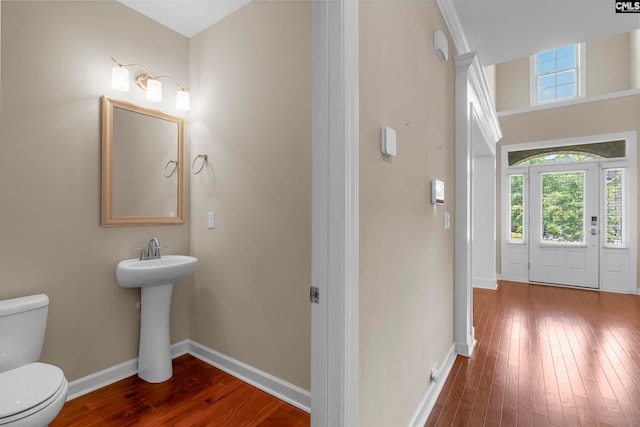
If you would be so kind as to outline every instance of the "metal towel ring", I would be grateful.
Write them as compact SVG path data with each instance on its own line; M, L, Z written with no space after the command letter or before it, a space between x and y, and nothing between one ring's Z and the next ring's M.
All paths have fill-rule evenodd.
M198 154L194 159L192 163L192 169L195 169L195 165L197 160L202 157L202 163L200 167L195 171L191 170L193 174L199 174L202 170L207 162L208 156L207 154Z
M165 178L169 178L174 174L176 170L178 165L178 161L173 160L169 160L165 166L164 169L163 175ZM173 170L172 168L168 174L167 172L167 168L171 166L169 165L173 165Z

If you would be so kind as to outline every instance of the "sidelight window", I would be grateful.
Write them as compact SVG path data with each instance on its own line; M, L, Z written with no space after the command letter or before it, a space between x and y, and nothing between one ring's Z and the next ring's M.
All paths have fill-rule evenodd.
M624 169L618 168L604 170L605 182L605 221L606 245L612 247L623 247L624 219Z
M510 175L510 226L510 232L509 239L510 241L519 242L523 241L524 229L524 175Z

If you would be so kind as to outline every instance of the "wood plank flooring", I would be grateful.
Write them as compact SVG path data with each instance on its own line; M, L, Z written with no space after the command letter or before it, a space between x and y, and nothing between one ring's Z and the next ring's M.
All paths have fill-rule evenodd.
M458 356L446 383L425 426L640 426L640 296L617 294L501 281L498 291L474 289L474 322L477 344L471 358Z
M190 355L185 355L173 360L174 375L170 380L159 384L147 383L133 376L68 402L50 426L119 426L185 426L274 427L279 426L306 427L310 425L310 415Z

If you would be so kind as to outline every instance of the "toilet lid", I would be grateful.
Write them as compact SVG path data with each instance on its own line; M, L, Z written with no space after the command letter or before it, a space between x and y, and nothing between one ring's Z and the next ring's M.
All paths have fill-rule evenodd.
M42 363L37 362L0 373L0 418L8 417L27 410L42 403L56 393L65 380L62 370L58 367Z

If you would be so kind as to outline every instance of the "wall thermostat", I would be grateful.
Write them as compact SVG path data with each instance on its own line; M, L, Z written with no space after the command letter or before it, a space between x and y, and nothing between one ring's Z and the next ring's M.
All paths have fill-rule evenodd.
M387 126L382 128L381 142L381 146L382 152L385 156L395 157L397 152L396 149L396 134L395 130Z
M445 202L445 182L437 179L432 180L432 204L437 205L443 205Z

